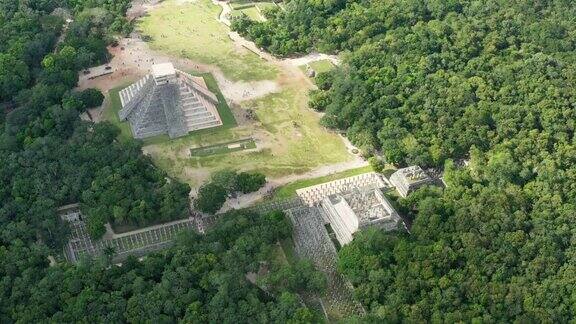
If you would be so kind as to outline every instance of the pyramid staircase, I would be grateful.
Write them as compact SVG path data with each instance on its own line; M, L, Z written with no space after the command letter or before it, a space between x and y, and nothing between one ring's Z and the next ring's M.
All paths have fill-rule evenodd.
M220 125L219 119L211 112L207 109L206 102L198 95L194 93L186 82L180 82L180 91L181 107L186 125L189 131L211 127Z
M154 77L148 75L119 92L122 108L118 113L121 121L129 121L134 138L144 138L163 134L167 134L172 138L182 137L191 131L223 125L216 107L218 103L218 98L202 85L194 81L194 77L178 70L172 78L176 82L155 81Z

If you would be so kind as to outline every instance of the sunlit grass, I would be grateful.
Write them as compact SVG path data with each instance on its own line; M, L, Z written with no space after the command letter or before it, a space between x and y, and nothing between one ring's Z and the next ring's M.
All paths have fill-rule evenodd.
M273 65L265 62L255 54L248 50L241 47L236 47L228 35L229 28L216 20L222 9L208 0L198 0L180 4L173 0L168 0L152 10L138 22L138 28L143 34L151 37L150 46L154 49L173 55L188 58L202 63L215 65L221 68L226 77L236 81L247 81L275 79L278 71Z

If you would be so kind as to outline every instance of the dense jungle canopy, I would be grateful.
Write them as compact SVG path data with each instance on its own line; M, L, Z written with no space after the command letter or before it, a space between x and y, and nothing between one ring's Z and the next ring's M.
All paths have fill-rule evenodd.
M435 0L290 0L284 10L269 11L267 22L252 22L244 17L234 21L233 28L275 54L283 56L312 51L340 52L344 58L341 68L317 78L319 90L312 92L311 106L324 112L323 125L346 131L350 139L370 154L381 153L388 162L400 165L444 166L447 187L444 191L425 189L400 203L415 217L411 235L384 234L377 231L365 232L341 251L341 269L355 285L357 296L369 310L371 319L389 322L445 321L566 322L575 317L576 229L576 154L574 133L576 116L576 3L568 0L513 1ZM452 160L466 159L471 162L466 168L456 167Z

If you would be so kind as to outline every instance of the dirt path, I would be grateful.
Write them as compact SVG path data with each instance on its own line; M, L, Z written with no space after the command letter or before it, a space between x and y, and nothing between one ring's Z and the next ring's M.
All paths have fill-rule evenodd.
M220 211L221 212L225 212L232 209L238 209L250 206L260 201L270 194L275 189L287 184L300 180L321 177L353 169L367 166L369 163L360 158L357 158L352 161L323 166L302 174L295 174L279 178L269 180L263 188L253 193L241 195L236 198L228 199Z
M212 2L216 5L220 6L222 8L222 12L221 12L219 17L218 18L219 21L227 26L231 27L231 22L228 17L231 15L232 9L227 1L212 0Z
M282 61L286 63L295 66L301 66L313 62L321 60L328 60L334 64L338 66L341 62L338 56L334 55L329 55L327 54L314 52L302 57L294 58L287 58Z

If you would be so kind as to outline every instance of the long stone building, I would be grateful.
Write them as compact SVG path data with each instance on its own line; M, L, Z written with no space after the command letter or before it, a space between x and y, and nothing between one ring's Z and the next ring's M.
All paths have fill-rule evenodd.
M330 225L340 245L348 244L353 239L354 233L368 227L377 227L387 231L405 228L403 220L381 191L391 187L380 174L371 172L299 189L296 192L303 204L310 210L317 210L318 214L322 216L323 222Z
M128 121L131 127L133 136L137 138L144 138L163 134L167 134L171 139L186 135L191 131L220 126L222 122L216 107L219 99L209 90L202 77L195 77L178 70L170 63L152 65L152 72L128 87L119 92L122 108L119 112L120 121Z
M398 229L403 227L403 223L402 219L379 189L369 186L370 187L356 188L344 194L337 194L331 195L323 199L320 205L324 213L325 221L330 224L340 244L345 245L352 241L354 233L368 227L377 227L387 231Z

